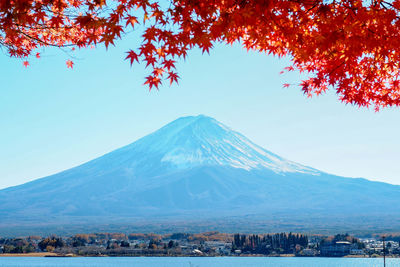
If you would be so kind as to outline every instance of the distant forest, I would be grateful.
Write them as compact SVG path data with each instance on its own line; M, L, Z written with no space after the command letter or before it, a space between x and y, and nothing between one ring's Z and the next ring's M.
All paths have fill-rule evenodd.
M240 249L243 252L249 252L253 254L269 254L273 251L279 251L279 253L292 253L296 250L296 246L300 246L305 247L308 245L308 237L305 235L288 233L290 234L282 233L276 233L278 234L256 235L245 235L235 234L234 239L232 243L232 250Z

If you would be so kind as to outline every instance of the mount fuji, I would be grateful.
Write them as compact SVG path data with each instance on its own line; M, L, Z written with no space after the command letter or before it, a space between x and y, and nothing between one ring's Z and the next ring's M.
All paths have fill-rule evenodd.
M378 225L377 218L385 218L385 228L400 228L399 216L400 186L366 180L361 178L345 178L326 173L283 158L255 144L244 136L212 118L201 115L180 118L133 143L81 165L62 172L21 185L0 190L0 230L11 225L15 227L37 225L71 225L84 222L93 226L118 222L129 223L141 222L142 226L150 222L160 221L169 225L187 221L192 226L199 222L230 222L232 231L236 231L235 222L243 222L250 227L250 222L263 221L279 226L283 222L307 228L323 227L341 222L341 228L359 223L372 227Z

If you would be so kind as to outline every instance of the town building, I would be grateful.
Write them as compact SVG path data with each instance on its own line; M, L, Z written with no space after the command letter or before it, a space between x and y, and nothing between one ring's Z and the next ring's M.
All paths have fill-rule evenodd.
M326 257L342 257L350 254L350 251L352 247L351 243L347 241L339 241L332 243L322 244L320 248L320 255Z

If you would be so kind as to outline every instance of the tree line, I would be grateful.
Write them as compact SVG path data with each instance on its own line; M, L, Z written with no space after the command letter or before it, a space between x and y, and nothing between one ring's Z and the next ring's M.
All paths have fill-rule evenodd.
M289 233L275 233L277 234L255 235L235 234L232 243L232 251L239 250L243 253L244 252L248 252L254 254L270 254L274 252L281 253L292 253L296 250L296 246L305 247L308 245L308 238L306 235Z

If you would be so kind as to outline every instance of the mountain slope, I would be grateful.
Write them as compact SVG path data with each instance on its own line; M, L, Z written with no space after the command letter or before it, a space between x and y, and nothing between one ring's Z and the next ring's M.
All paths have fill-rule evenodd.
M42 222L48 218L59 222L69 222L80 217L90 220L106 222L110 217L114 219L145 218L155 218L174 216L174 219L230 217L250 214L265 218L273 214L282 213L315 218L328 215L347 216L361 216L376 214L400 215L400 186L368 181L364 179L353 179L334 176L285 159L258 146L245 137L213 119L205 116L196 116L177 119L155 132L133 143L79 166L60 173L18 186L0 190L0 220L13 223L24 222Z

